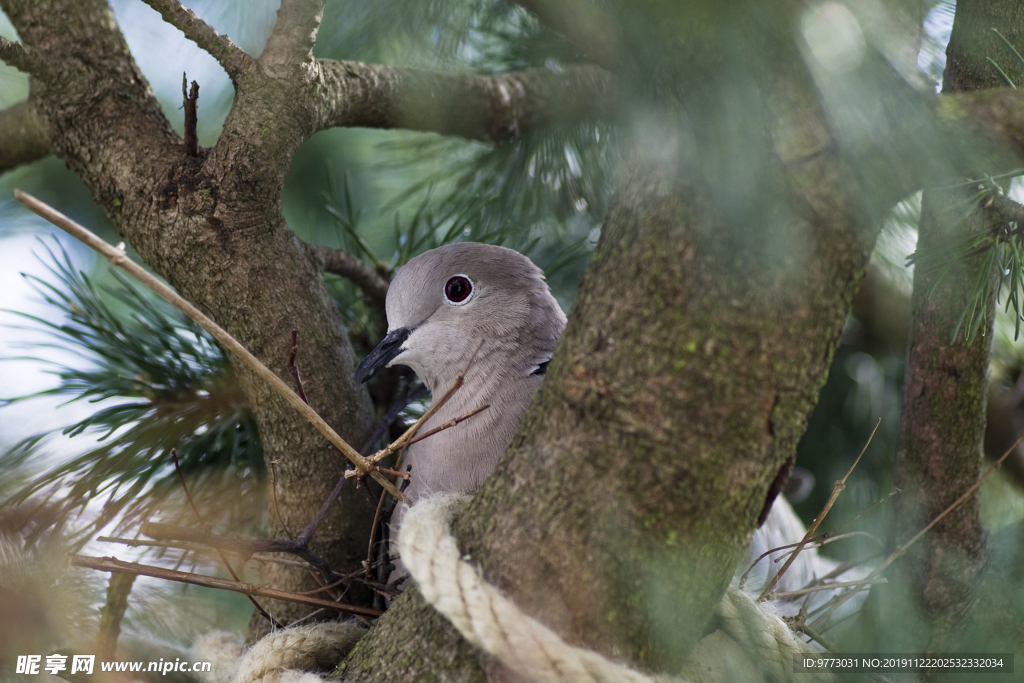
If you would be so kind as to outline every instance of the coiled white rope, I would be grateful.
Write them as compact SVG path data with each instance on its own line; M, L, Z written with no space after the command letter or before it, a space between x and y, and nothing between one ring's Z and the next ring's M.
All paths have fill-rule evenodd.
M405 512L398 540L399 551L422 596L454 625L466 640L489 653L525 679L539 683L688 683L684 677L646 674L595 652L566 643L559 635L525 613L499 591L483 579L477 569L463 559L449 528L452 516L469 500L468 496L444 494L422 500ZM217 675L206 677L207 683L319 683L327 680L303 671L333 669L364 631L352 625L325 623L272 632L239 658L241 643L224 641L219 631L203 636L194 648L208 660L233 661ZM728 588L716 610L725 630L748 660L744 680L791 681L794 657L816 653L789 628L767 603L755 603L752 598L734 585ZM727 666L719 676L709 674L714 665L721 669L720 652L713 649L704 653L708 660L690 662L686 669L691 672L707 671L711 680L735 680L740 671ZM832 681L830 673L802 674L803 683ZM694 673L695 679L706 680L702 673Z
M558 634L524 613L496 588L486 582L475 568L463 559L449 528L451 517L470 498L456 495L439 495L420 501L406 512L398 539L400 555L424 598L450 621L468 641L488 652L517 674L537 683L683 683L681 678L648 675L589 650L566 643ZM756 663L772 678L782 681L792 678L794 656L811 654L812 650L766 605L759 605L735 586L730 586L718 607L718 613L728 634L757 659ZM808 675L806 680L829 681L828 677Z

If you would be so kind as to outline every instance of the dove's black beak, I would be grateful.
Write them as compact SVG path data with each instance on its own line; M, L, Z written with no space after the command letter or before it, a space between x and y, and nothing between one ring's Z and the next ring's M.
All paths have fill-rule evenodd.
M356 370L355 377L357 382L364 383L374 376L398 355L404 351L403 345L412 331L408 328L400 328L388 333L384 339L365 357Z

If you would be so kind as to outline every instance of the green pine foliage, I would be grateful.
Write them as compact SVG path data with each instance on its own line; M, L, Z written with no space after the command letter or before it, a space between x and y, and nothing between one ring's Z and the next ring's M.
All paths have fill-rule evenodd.
M11 494L2 505L38 508L33 535L52 528L82 539L111 523L118 529L157 515L193 522L169 455L176 448L182 470L198 503L212 516L207 521L246 525L262 509L263 471L262 452L256 426L225 353L208 334L169 305L115 271L111 287L98 287L88 275L75 269L65 251L47 248L50 278L32 278L34 288L64 319L59 323L17 312L32 328L50 337L45 346L72 350L84 362L75 364L47 361L58 381L54 388L22 397L4 397L7 403L43 396L67 397L67 402L86 401L97 406L93 414L60 430L63 435L91 440L81 454L59 463ZM25 439L0 456L0 477L16 477L23 467L38 471L38 462L47 460L54 434L45 433Z
M49 252L51 276L34 281L39 294L66 319L59 324L23 315L36 329L47 331L50 346L73 350L88 366L54 365L58 386L44 393L96 404L91 416L57 431L84 443L79 454L62 458L51 455L58 433L37 434L0 454L0 475L27 481L0 505L36 507L35 534L51 529L85 540L102 528L128 529L157 514L194 524L168 454L176 449L191 492L210 522L239 530L252 525L263 506L263 462L257 430L224 353L208 335L168 305L114 272L114 286L98 287L90 276L75 270L65 254ZM448 242L467 240L501 244L528 254L545 272L556 298L568 309L609 205L617 160L614 129L606 123L579 123L529 131L503 148L407 131L342 134L343 144L311 143L326 150L300 158L326 167L322 172L301 171L301 189L286 190L286 212L290 197L307 202L291 225L305 239L342 248L361 258L388 279L412 257ZM488 74L532 66L556 70L578 58L573 48L528 13L504 0L481 3L441 0L412 4L383 0L379 3L331 2L316 50L323 57L352 58ZM381 335L381 314L350 281L330 274L324 277L358 353L369 352ZM309 179L319 178L319 189L310 193ZM423 405L415 404L406 411L414 415Z

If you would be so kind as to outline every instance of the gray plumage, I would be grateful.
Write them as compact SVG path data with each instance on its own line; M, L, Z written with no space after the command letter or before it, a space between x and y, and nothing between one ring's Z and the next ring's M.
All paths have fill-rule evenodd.
M475 243L460 243L440 247L416 257L399 270L387 293L386 308L389 326L387 338L361 363L356 376L363 382L387 364L409 365L431 390L434 401L439 399L465 370L465 385L421 428L421 434L489 403L490 408L451 428L410 446L404 465L411 469L411 482L405 492L411 503L436 492L474 492L494 469L517 429L531 397L543 381L543 373L567 321L544 281L541 271L526 257L507 248ZM764 551L801 540L805 527L784 499L778 498L765 523L754 536L742 571ZM814 548L807 548L776 589L790 592L835 569L837 564L819 556ZM748 578L748 589L758 591L780 567L763 559ZM461 302L446 298L446 286L455 278L466 278L472 290ZM398 505L392 518L391 537L395 539L406 506ZM389 581L394 582L405 574L399 562ZM823 591L814 595L816 601L828 600L831 592ZM851 571L844 578L863 575L862 571Z
M455 426L412 445L405 455L405 466L411 469L411 481L404 493L413 502L434 492L473 492L493 470L511 440L530 399L543 381L543 373L566 323L566 317L551 294L540 270L526 257L508 248L476 243L457 243L436 248L412 259L399 270L388 291L386 309L389 327L388 336L362 363L356 376L364 381L381 367L399 364L411 367L431 391L433 401L439 400L462 372L466 371L463 387L421 428L421 434L487 404L491 407ZM446 297L446 284L459 277L468 279L472 290L463 302L454 302ZM396 537L404 507L400 505L392 519L392 538Z

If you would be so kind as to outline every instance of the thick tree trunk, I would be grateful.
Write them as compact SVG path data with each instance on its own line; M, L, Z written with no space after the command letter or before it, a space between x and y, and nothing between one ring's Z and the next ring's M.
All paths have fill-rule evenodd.
M903 492L898 507L896 543L906 540L960 497L978 479L984 438L985 412L996 288L977 314L983 318L979 331L968 341L963 330L951 341L954 330L979 276L996 277L996 272L981 272L988 266L981 257L960 262L947 273L917 266L914 275L913 308L895 480ZM980 501L978 492L945 518L904 557L897 569L900 580L889 590L908 592L913 605L903 605L898 612L915 627L906 629L909 650L949 651L956 643L960 628L973 604L980 574L984 567L985 534L979 517ZM958 1L942 92L956 93L1004 86L1002 79L985 59L992 58L1017 82L1024 82L1024 71L991 30L996 27L1015 45L1024 47L1024 7L1013 0L988 2ZM924 196L917 248L922 252L946 246L969 230L989 230L990 218L979 208L964 222L964 200L975 188L956 191L927 191Z
M226 328L262 361L290 383L286 367L292 327L298 329L301 348L299 362L311 405L346 439L361 444L373 419L368 394L353 382L354 355L316 264L285 224L280 211L281 185L288 158L302 138L285 126L271 128L286 110L278 100L286 98L286 88L268 85L261 101L236 104L218 146L191 158L165 120L142 75L138 71L106 2L99 0L56 0L46 3L11 0L2 4L26 46L45 56L48 70L32 78L31 103L47 123L54 151L81 177L126 239L154 270ZM343 472L345 462L311 426L241 365L236 367L258 423L268 468L275 472L280 520L271 513L271 531L278 536L305 526ZM363 492L351 485L317 535L315 544L338 571L353 571L364 557L374 508ZM275 565L263 579L286 591L313 588L308 572ZM307 610L291 605L271 605L271 613L285 624ZM59 13L62 25L54 26L51 17Z
M678 110L660 105L658 135L639 141L549 372L505 458L454 527L462 550L523 609L571 641L650 670L677 670L703 632L770 496L770 485L789 463L821 386L874 237L873 218L855 211L846 197L856 184L834 151L802 70L785 42L775 47L772 75L746 92L758 114L744 113L744 121L759 120L733 148L720 149L729 99L695 87L686 109L701 137L690 150ZM396 602L338 672L358 681L415 681L438 675L449 681L482 681L495 665L467 647L413 590ZM754 158L760 163L756 177L733 175ZM697 63L691 70L721 84Z
M720 3L624 3L621 82L643 85L628 104L648 116L635 127L648 137L639 142L549 376L508 455L455 529L465 551L528 612L550 624L570 640L652 669L675 668L700 637L779 475L785 469L821 386L879 219L890 203L937 176L922 149L949 145L954 162L977 152L966 134L925 126L936 104L913 93L868 51L850 72L830 73L792 32L808 10L804 3L784 0L722 11ZM553 77L540 68L512 77L435 76L424 90L432 99L455 93L474 103L454 121L408 115L412 71L314 60L309 55L323 0L283 0L278 26L258 64L193 20L182 21L176 3L159 2L188 35L221 61L237 85L234 105L217 146L186 159L101 0L0 0L31 53L0 43L0 51L36 68L29 105L2 118L32 125L34 143L0 164L20 163L51 148L83 179L125 236L154 269L206 310L282 377L291 327L300 330L300 362L311 404L348 439L359 443L371 414L367 395L351 382L352 354L312 259L283 224L279 207L282 178L292 153L312 132L333 125L416 126L503 142L527 125L607 108L609 96L622 96L604 71L574 66ZM356 680L480 680L491 666L411 589L350 656L345 668ZM326 496L343 464L318 435L242 370L274 471L283 525L295 532ZM351 488L317 538L339 569L362 557L370 510L362 493ZM939 112L946 125L1008 131L1019 148L1024 137L1017 96L1003 93L959 100ZM302 587L305 574L292 572L268 578L284 590ZM570 92L574 107L552 102L559 91ZM285 622L297 612L273 610Z

